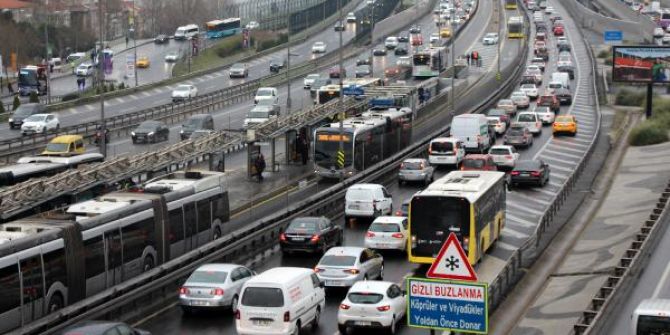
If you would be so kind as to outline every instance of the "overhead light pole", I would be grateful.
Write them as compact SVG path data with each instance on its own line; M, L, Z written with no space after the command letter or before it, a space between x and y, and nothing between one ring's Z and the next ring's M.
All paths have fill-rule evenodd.
M455 95L455 80L456 74L455 53L456 33L457 24L455 20L455 10L452 6L451 13L450 21L451 29L451 62L452 66L451 87L451 96L450 100L451 110L451 114L455 115L456 111L455 110L455 101L454 103Z
M290 39L291 35L290 18L290 8L289 4L290 0L285 0L286 7L287 27L287 71L286 69L287 87L288 90L287 95L287 102L286 104L287 114L290 114L292 105L291 102L291 87L290 68L291 50L290 45L291 40Z
M343 54L343 42L342 29L340 29L339 34L339 48L338 52L339 60L339 104L341 109L343 105L343 83L344 77ZM343 122L345 114L345 111L340 111L339 120L339 149L338 153L344 153L344 144L343 139L344 135ZM341 26L343 25L343 21L342 1L338 0L339 18ZM340 172L340 182L342 182L344 178L344 165L343 163L339 170Z
M46 8L45 15L45 26L44 30L45 36L45 51L46 57L45 55L46 69L45 67L46 75L46 84L47 104L50 104L51 100L50 77L50 73L51 65L50 67L49 47L48 28L50 11L49 10L49 2L50 1L46 0L45 4ZM39 95L39 89L38 92Z
M103 50L104 40L104 35L103 31L104 25L104 15L102 0L98 0L99 31L99 35L100 45L97 56L98 60L98 87L100 91L99 99L100 103L100 129L101 135L99 140L100 146L100 152L105 159L107 155L106 131L104 98L105 92L104 87L104 68L103 64L104 58Z

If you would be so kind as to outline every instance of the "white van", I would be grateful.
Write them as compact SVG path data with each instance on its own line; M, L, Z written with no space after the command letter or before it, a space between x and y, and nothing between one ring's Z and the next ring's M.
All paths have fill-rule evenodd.
M384 215L392 215L392 196L383 185L376 184L354 184L348 188L345 197L345 222L348 222L351 217L356 217L375 218Z
M551 77L551 81L552 83L559 82L563 85L563 88L570 89L570 83L569 74L566 72L554 72Z
M453 137L440 137L432 140L431 141L428 148L428 153L429 163L432 165L451 165L457 167L459 166L465 155L465 150L461 141Z
M195 24L188 24L190 25L182 26L178 27L174 35L174 39L177 40L182 40L191 39L196 36L199 35L199 27Z
M565 88L567 89L567 87L565 87L561 81L552 81L550 82L549 83L547 89L549 92L553 93L558 89Z
M300 333L300 329L309 325L316 329L318 325L320 317L325 308L325 292L322 284L312 269L293 267L278 267L266 271L250 279L244 284L235 317L237 334L278 334L287 335Z
M542 130L542 121L538 114L534 112L520 112L517 116L515 123L520 124L526 127L529 131L529 132L535 136L541 134Z
M260 87L257 91L254 98L254 104L258 104L260 100L271 100L273 104L278 104L279 102L278 92L277 88L273 87Z
M463 114L454 117L451 124L451 136L456 138L462 142L466 151L471 152L478 152L483 153L489 150L490 144L488 125L488 120L486 116L482 114Z

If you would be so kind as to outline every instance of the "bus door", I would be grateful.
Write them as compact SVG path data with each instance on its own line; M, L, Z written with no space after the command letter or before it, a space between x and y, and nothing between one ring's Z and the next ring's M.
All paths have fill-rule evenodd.
M33 255L20 261L20 267L22 282L22 321L24 325L29 322L42 316L43 296L44 295L42 275L42 264L40 255Z
M183 205L184 219L184 251L185 253L197 247L198 243L197 241L198 235L197 223L195 203L188 203Z
M108 288L121 283L123 276L123 265L122 260L123 260L121 236L118 227L104 233L105 238L106 262L106 274L107 288Z

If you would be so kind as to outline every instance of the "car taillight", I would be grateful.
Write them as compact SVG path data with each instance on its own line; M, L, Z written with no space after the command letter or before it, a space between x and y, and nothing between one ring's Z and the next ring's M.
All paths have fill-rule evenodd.
M432 148L429 147L428 151L429 155L432 154Z
M288 311L287 310L284 314L284 322L290 322L290 312Z
M391 235L393 238L397 238L401 239L404 238L403 234L401 233L395 233Z
M283 233L282 232L279 236L280 241L286 241L286 235Z
M223 296L224 294L224 290L220 288L217 288L212 291L212 293L213 295L218 296Z
M532 171L530 174L535 177L539 177L540 176L540 172L538 171Z
M353 274L357 274L361 272L357 269L346 269L344 270L343 271L343 272Z
M318 242L320 240L320 236L316 234L315 234L311 237L310 241L311 239L311 242Z
M181 287L179 293L183 295L185 295L189 293L189 292L188 288L184 287Z
M384 305L386 306L381 306L377 307L377 310L382 312L390 310L390 305Z
M558 127L558 123L554 122L552 126L556 127L557 125Z
M347 310L351 307L350 306L346 304L343 303L340 305L340 309Z
M235 319L240 320L241 318L241 313L239 309L237 309L235 313Z
M316 267L314 268L314 272L319 273L319 272L323 272L324 270L324 269Z
M395 212L395 216L403 216L401 211L399 210Z
M507 159L511 159L514 157L511 155L505 155L505 158Z
M511 175L515 176L520 174L519 171L513 171L512 170Z
M375 236L376 235L372 232L368 231L366 234L366 237L371 238Z
M463 241L462 245L465 250L467 250L469 247L469 239L470 238L466 237L462 239L464 240Z

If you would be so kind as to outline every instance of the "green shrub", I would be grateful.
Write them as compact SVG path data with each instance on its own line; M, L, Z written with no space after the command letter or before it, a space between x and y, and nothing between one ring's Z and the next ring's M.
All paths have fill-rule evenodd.
M216 53L219 57L224 58L229 56L237 52L242 48L243 39L242 35L236 35L226 39L218 45L216 47Z
M641 106L646 99L646 93L641 91L637 92L626 89L622 89L616 94L615 101L615 105L630 106Z
M109 86L109 91L111 92L115 91L116 88L114 84L112 83L110 83Z
M667 130L661 123L654 120L646 120L641 124L632 129L628 139L630 145L636 146L640 146L656 144L661 143L668 141L668 134Z
M605 49L607 50L602 50L598 53L597 58L611 58L611 54L609 49Z
M118 85L118 89L122 90L125 89L125 84L126 83L122 82Z
M14 111L18 109L18 108L21 104L20 100L19 100L18 96L14 96L13 102L12 105L12 110Z
M63 102L75 100L79 98L80 97L79 93L70 93L63 95L62 100Z
M274 47L288 42L288 35L286 34L279 34L279 35L276 39L264 40L260 41L258 44L257 51L261 51L272 48Z
M4 108L4 103L1 103L0 101L0 114L6 113L5 106Z
M34 91L30 93L29 98L29 102L32 103L39 103L39 98L37 92L34 92Z

